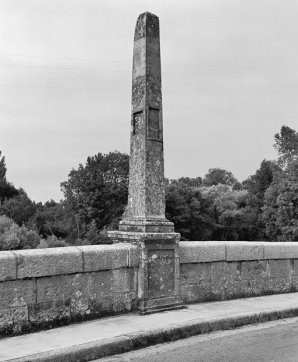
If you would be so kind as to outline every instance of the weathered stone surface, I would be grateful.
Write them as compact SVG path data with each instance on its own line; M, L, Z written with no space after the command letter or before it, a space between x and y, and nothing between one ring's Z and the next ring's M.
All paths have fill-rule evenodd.
M257 280L261 278L268 278L270 277L269 266L267 262L268 261L245 261L241 263L241 279L248 280Z
M70 319L70 300L57 300L55 301L46 302L38 303L33 304L35 305L30 305L28 309L29 315L29 319L30 325L33 330L35 329L50 328L69 323Z
M138 247L135 245L129 245L129 267L138 267L139 265L140 258L139 251Z
M5 251L1 251L0 254L0 281L11 280L12 280L16 279L17 273L17 269L16 256L11 252Z
M36 285L34 280L16 280L14 281L10 281L0 282L0 309L4 309L8 307L12 307L25 306L36 302Z
M160 47L159 30L159 18L147 11L139 16L135 29L133 63L132 84L131 127L129 182L128 204L124 220L120 221L119 231L142 232L174 232L173 224L165 219L165 193L164 170L162 105Z
M293 273L294 275L298 275L298 259L296 260L294 260L293 263Z
M66 300L70 299L72 291L72 287L73 275L61 275L57 276L53 275L55 276L39 278L36 280L37 284L37 301L38 303L42 302L46 302L62 300Z
M28 331L28 306L21 306L19 307L13 307L2 310L0 308L0 336L8 336L13 334L17 334Z
M241 279L241 263L239 262L231 262L219 261L221 262L217 262L211 263L211 273L212 283L216 283L220 281L233 280L237 280L237 281Z
M84 316L90 314L89 305L89 291L90 273L84 273L82 274L77 274L73 275L71 287L71 293L70 298L71 296L70 305L71 317L76 320L80 319Z
M263 255L264 255L263 251L264 247L262 243L256 242L227 242L226 245L226 260L229 261L253 260L259 260L263 259Z
M226 259L226 253L225 249L226 245L224 242L196 242L193 241L189 242L180 242L179 247L179 251L180 263L195 263L202 262L221 261Z
M292 242L263 242L264 248L264 259L298 259L298 243Z
M268 261L270 277L273 278L282 278L280 277L290 278L292 273L292 265L290 260L270 260Z
M120 244L106 245L83 246L77 247L83 252L84 262L84 272L113 269L117 268L126 267L129 265L129 248L126 244L122 244L118 243Z
M212 285L208 283L209 284L205 284L197 285L198 284L181 285L180 290L180 294L181 298L184 303L198 303L206 301L219 300L220 298L215 296L213 292L212 291Z
M121 312L123 313L128 312L136 308L136 301L131 293L115 293L111 296L100 295L95 298L90 298L90 317L97 317L101 316L110 315Z
M83 264L82 253L77 247L70 247L65 248L55 248L31 250L14 251L17 256L17 265L18 263L17 275L18 279L36 277L56 275L75 273L79 272L83 272Z
M180 267L180 283L183 284L191 284L195 283L197 284L206 283L210 283L212 277L211 272L213 264L211 263L198 263L194 264L182 264Z
M123 269L125 268L121 269L113 270L112 273L113 278L112 283L113 283L112 288L114 292L128 292L136 294L137 290L137 272L138 272L137 268L135 268Z
M174 287L175 283L175 269L174 250L149 250L148 253L148 296L150 299L157 298L168 297L175 293Z
M113 291L113 272L114 271L110 270L108 271L104 271L94 272L90 273L89 290L89 294L91 298L97 298L98 296L111 295Z

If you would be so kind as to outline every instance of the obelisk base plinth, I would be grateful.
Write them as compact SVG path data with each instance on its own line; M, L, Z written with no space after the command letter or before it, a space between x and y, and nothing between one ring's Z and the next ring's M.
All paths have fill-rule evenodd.
M136 232L114 231L109 231L108 233L113 242L126 242L138 245L139 251L138 293L138 309L141 314L146 314L166 310L181 308L183 307L179 294L179 280L180 266L179 261L178 246L181 234L172 232L166 233L150 233Z

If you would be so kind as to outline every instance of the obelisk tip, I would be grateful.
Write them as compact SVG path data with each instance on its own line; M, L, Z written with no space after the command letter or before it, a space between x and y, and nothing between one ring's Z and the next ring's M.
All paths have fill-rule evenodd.
M159 19L156 15L147 11L141 14L140 14L137 20L135 31L134 39L135 41L143 37L147 36L155 38L159 38Z

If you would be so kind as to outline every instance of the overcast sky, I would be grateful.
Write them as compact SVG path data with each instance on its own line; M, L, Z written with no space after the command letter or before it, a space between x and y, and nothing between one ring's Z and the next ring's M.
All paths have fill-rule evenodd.
M60 182L66 181L71 169L85 163L88 156L117 150L128 153L129 147L132 57L134 28L138 15L146 10L155 14L160 18L161 36L165 165L165 176L171 178L204 176L210 168L219 167L232 172L238 180L242 181L255 172L263 159L275 159L277 155L273 147L275 133L279 132L282 124L298 130L298 0L186 0L182 1L164 0L0 0L0 149L5 156L8 170L7 177L15 186L24 188L30 198L36 201L61 200Z

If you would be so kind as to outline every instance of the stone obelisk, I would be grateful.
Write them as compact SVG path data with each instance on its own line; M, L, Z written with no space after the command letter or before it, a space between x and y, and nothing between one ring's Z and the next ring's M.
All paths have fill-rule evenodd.
M140 258L138 288L138 307L140 311L145 313L163 309L167 309L180 306L178 285L179 275L179 266L178 245L180 238L180 234L174 232L174 225L165 218L165 192L164 169L163 129L160 46L159 18L147 11L138 17L134 37L131 120L129 185L128 204L123 219L119 225L119 231L109 231L109 237L115 242L128 242L135 243L139 246Z

